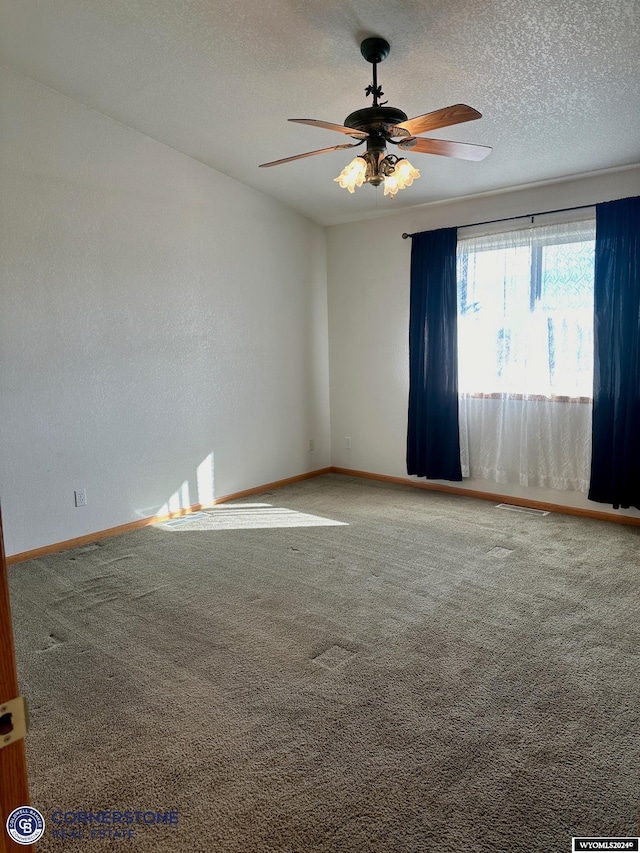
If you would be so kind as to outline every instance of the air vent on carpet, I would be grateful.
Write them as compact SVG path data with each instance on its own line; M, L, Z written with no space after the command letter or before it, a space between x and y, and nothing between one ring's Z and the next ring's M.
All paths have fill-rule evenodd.
M550 514L549 511L545 511L533 508L515 505L505 504L498 504L496 508L518 512L528 514L530 515L543 516Z

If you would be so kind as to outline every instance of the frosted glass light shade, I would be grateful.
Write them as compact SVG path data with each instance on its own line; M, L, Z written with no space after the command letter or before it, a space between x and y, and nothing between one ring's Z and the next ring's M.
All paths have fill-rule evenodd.
M405 159L401 159L396 164L393 173L397 180L399 189L401 189L412 184L414 180L420 177L420 172L411 165L409 161Z
M357 157L346 166L334 181L338 182L340 187L348 189L349 193L354 193L356 186L360 187L364 183L367 166L366 161L361 157Z
M401 187L400 187L397 179L394 173L385 177L384 182L384 196L389 195L392 200Z

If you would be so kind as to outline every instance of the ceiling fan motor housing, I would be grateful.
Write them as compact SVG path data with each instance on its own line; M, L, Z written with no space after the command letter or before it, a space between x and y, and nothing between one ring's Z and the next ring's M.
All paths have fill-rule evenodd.
M344 125L355 130L365 131L369 134L366 140L367 155L366 159L373 171L372 175L367 177L367 182L375 186L381 184L385 176L377 170L381 155L387 157L387 143L391 138L389 128L407 120L407 115L402 111L396 108L383 106L373 106L358 110L350 114L344 121ZM395 135L399 135L396 130Z
M407 120L407 115L402 111L392 107L378 106L363 108L352 113L344 121L344 126L367 132L369 135L367 139L367 151L375 155L386 152L386 143L392 138L388 130L389 126L395 125Z
M386 132L389 126L398 124L407 120L407 115L401 110L396 108L383 106L363 108L353 112L345 120L343 125L372 134L386 135L387 139L390 135Z

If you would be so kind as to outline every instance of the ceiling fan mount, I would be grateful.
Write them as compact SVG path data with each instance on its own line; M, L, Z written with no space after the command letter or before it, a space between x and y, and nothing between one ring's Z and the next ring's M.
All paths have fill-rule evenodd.
M385 60L389 54L390 50L390 45L388 41L380 37L370 37L362 41L360 48L362 56L370 63L379 63Z
M269 167L336 150L358 147L366 141L366 153L358 155L335 180L350 191L365 182L376 186L384 181L386 194L394 196L397 190L410 185L420 173L402 157L387 153L388 143L416 153L428 153L470 160L481 160L491 152L491 147L429 138L417 138L419 134L444 127L481 118L481 114L476 110L463 104L457 104L410 119L405 112L379 100L384 94L377 80L377 65L386 59L390 51L389 42L380 37L369 37L362 42L360 48L362 56L373 66L372 83L365 88L365 95L373 97L373 105L351 112L342 125L314 119L288 119L293 122L324 128L350 136L356 142L337 145L262 164L261 167Z

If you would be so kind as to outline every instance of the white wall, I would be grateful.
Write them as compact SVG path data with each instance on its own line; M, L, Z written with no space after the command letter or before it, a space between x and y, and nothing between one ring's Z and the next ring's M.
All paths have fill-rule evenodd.
M7 554L18 553L329 465L406 477L407 342L410 244L401 233L581 204L640 193L640 168L550 186L424 207L383 218L329 228L327 270L324 230L276 202L156 142L38 84L4 70L0 72L0 488ZM530 497L603 509L575 493L528 490ZM74 508L73 490L87 488L89 506ZM329 346L331 350L331 440L329 429ZM495 485L480 481L463 484L496 492ZM327 275L329 284L329 335L327 331ZM308 438L315 438L315 452L307 452ZM352 450L346 451L344 437L352 437Z
M143 135L27 79L3 70L0 74L0 406L0 490L8 555L119 525L162 510L235 492L330 464L325 230L276 202ZM87 488L88 507L74 508L73 491ZM308 438L315 438L315 452L308 452Z
M460 226L498 218L540 212L640 194L640 166L625 170L549 185L410 209L382 218L330 227L327 236L328 270L332 461L335 466L416 480L407 477L405 460L407 423L409 288L411 240L401 240L401 234L446 227ZM510 496L525 495L533 499L606 511L608 506L591 502L581 493L547 489L508 487L484 480L464 480L461 486ZM393 209L393 202L383 198L379 203ZM351 437L351 451L346 448L345 437ZM429 180L426 168L420 180ZM630 509L626 514L640 516L638 512ZM374 191L369 187L362 187L359 192ZM431 168L438 167L435 156Z

